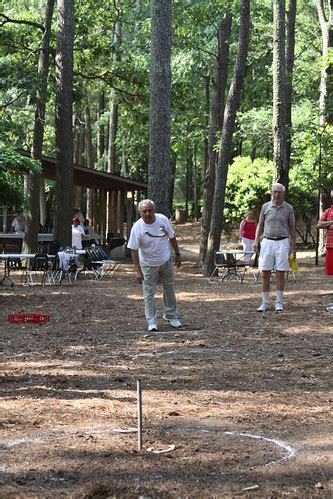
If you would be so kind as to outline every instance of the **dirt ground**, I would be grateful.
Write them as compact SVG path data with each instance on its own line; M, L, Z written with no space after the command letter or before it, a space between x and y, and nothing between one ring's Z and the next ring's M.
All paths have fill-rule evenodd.
M333 314L324 308L333 303L332 280L325 275L322 260L318 268L308 254L299 254L301 274L295 282L288 279L285 300L285 312L256 313L260 297L260 286L250 275L243 283L204 278L192 259L197 249L198 224L186 224L176 228L186 260L177 272L177 292L179 313L184 325L178 331L163 323L161 293L157 295L160 317L158 333L147 333L144 319L141 286L136 284L132 263L126 260L113 278L98 281L81 276L75 285L0 287L2 381L1 386L0 497L147 498L274 498L287 496L294 498L333 497L330 473L332 469L330 400L331 348ZM7 321L8 313L50 313L48 324L12 324ZM138 451L137 418L137 379L142 383L143 420L142 451Z

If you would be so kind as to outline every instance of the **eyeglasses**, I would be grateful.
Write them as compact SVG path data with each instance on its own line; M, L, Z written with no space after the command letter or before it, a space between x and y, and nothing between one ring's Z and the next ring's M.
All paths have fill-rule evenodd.
M141 210L141 213L150 213L154 211L153 209L145 209Z

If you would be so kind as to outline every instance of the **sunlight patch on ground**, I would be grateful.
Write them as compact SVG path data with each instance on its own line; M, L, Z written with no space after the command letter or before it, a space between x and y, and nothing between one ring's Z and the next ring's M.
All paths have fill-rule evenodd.
M230 301L249 300L248 292L243 294L239 293L235 294L235 296L229 295L225 295L217 294L214 296L210 296L207 299L207 292L199 293L177 292L177 299L186 301L191 302L198 302L198 300L207 302L226 301ZM254 297L255 299L255 294Z
M331 334L333 330L333 327L327 327L323 325L321 327L318 323L318 329L317 327L314 331L313 326L314 325L307 325L309 326L304 325L302 326L298 324L296 326L290 327L285 329L286 333L295 334L309 334L314 335Z
M48 370L51 369L66 369L66 372L69 372L68 368L76 369L77 367L78 361L67 361L64 365L64 359L58 359L54 358L52 359L44 359L46 360L39 359L36 361L24 359L22 362L18 362L15 358L11 360L15 360L15 370L19 369L23 369L25 370L30 369L34 369L34 368L40 372L43 367Z
M128 294L127 297L129 299L135 300L139 300L141 301L143 299L142 294L138 295L139 294Z

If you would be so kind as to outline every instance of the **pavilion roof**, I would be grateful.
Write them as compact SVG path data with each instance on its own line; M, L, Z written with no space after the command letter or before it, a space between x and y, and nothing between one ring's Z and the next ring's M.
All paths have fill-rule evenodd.
M135 180L115 174L109 173L75 164L74 165L74 184L82 187L110 191L114 190L121 191L147 191L148 187L147 183ZM44 156L43 155L41 160L42 166L41 175L45 178L51 180L56 180L56 162L55 158ZM31 155L30 151L19 149L19 152L23 155L30 157Z

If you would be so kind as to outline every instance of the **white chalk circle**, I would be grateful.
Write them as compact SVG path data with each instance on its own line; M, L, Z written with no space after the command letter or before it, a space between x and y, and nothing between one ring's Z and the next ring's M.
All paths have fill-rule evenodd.
M296 449L292 447L288 444L278 439L271 438L260 435L256 435L248 433L237 432L225 431L225 435L237 436L259 440L261 440L272 443L281 448L286 452L281 458L271 461L264 466L266 466L279 463L283 461L287 460L295 456L296 452Z
M0 442L0 450L4 451L20 445L36 442L40 442L58 438L72 437L84 435L102 434L114 432L117 433L137 433L137 428L101 428L101 429L70 432L60 432L46 433L29 437L24 437L5 442ZM284 456L266 463L265 466L276 464L290 459L296 455L296 449L291 446L282 440L254 434L232 431L224 431L224 435L265 441L271 443L284 450ZM163 449L156 449L153 447L148 448L147 451L156 454L166 453L175 450L176 446L172 444ZM211 429L201 429L202 432L211 433ZM1 473L6 470L0 468Z
M0 450L10 449L16 446L36 442L40 442L49 440L57 438L74 437L82 435L86 435L101 434L113 432L118 433L137 433L137 428L105 428L103 429L93 430L89 430L70 432L60 432L46 433L30 437L24 437L5 442L0 442Z

